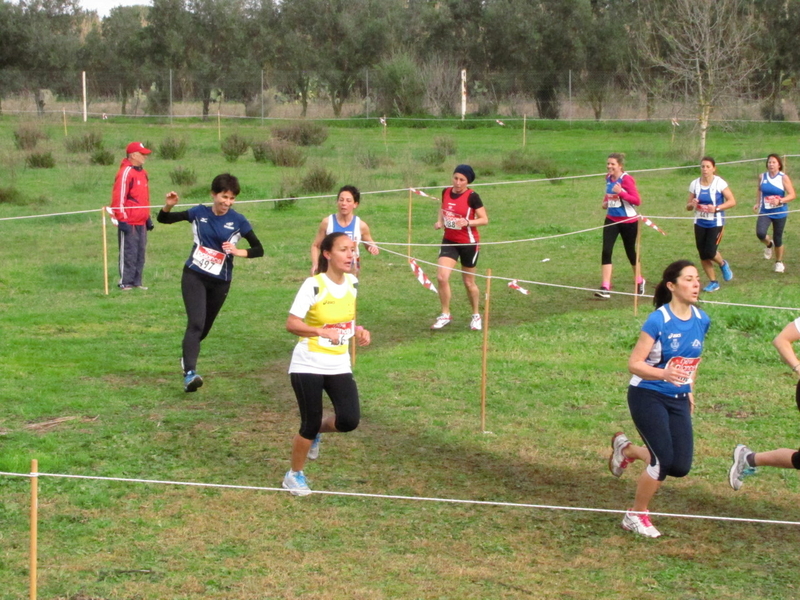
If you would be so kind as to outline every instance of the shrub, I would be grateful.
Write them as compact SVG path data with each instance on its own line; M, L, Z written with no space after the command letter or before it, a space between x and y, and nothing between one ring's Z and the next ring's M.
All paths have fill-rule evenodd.
M83 152L90 153L102 149L102 133L89 132L77 137L69 137L65 138L65 146L68 152L72 153Z
M23 200L23 195L16 187L10 186L8 187L0 187L0 203L21 203Z
M304 190L313 193L323 193L331 191L336 186L336 179L333 173L321 166L317 166L310 169L302 180L302 186Z
M192 169L179 166L170 172L170 179L174 185L189 186L195 185L197 178L195 171Z
M183 158L186 153L187 147L186 139L180 138L167 137L160 142L158 149L158 153L160 158L172 160L177 160Z
M328 138L328 132L327 128L319 124L305 121L301 121L285 126L274 127L271 132L273 137L282 140L294 143L300 146L319 146Z
M113 154L109 151L100 147L99 149L95 150L90 157L90 162L93 164L103 166L109 166L115 162L115 158Z
M386 115L405 116L424 113L425 86L419 74L419 68L409 53L398 53L380 63L377 68L376 79L374 86L377 96L378 111Z
M550 159L529 155L521 151L514 151L505 156L502 161L502 168L505 172L515 174L524 174L539 173L544 175L548 178L555 178L560 177L563 173L558 167L556 163ZM553 181L554 185L559 181Z
M451 156L456 154L456 148L457 150L456 142L454 138L449 136L435 136L433 142L434 140L434 148L439 150L447 156Z
M26 165L30 168L55 168L55 160L51 152L35 152L30 154L26 159Z
M370 149L366 149L358 152L356 155L356 159L361 166L367 169L375 169L390 162L380 153Z
M281 199L275 202L274 205L275 210L285 210L294 206L297 202L297 197L301 195L298 190L298 185L296 181L290 180L283 180L277 194Z
M21 126L14 131L14 142L16 147L21 150L33 150L36 146L39 140L47 139L47 135L43 131L36 127L30 126Z
M291 167L298 167L304 165L306 160L306 156L302 149L296 145L290 142L279 140L272 140L253 144L252 147L255 160L260 163L271 162L276 166Z
M223 154L228 162L236 162L240 156L244 155L249 150L250 143L247 139L237 134L231 134L222 141L221 148Z
M446 157L444 152L438 148L434 148L426 152L425 152L419 156L419 160L427 165L436 167L441 165L444 161Z

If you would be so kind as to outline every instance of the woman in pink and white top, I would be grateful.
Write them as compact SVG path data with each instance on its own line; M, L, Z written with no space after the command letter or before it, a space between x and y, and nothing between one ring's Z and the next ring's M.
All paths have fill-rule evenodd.
M635 277L637 260L636 247L637 224L638 216L636 208L642 204L634 178L624 171L624 153L611 153L607 159L607 167L606 186L603 207L607 212L603 234L603 243L601 260L602 268L602 281L600 290L594 293L596 298L607 299L611 297L610 293L613 267L612 262L613 249L618 237L622 237L624 247L628 259L633 268ZM637 275L637 293L644 294L644 279Z

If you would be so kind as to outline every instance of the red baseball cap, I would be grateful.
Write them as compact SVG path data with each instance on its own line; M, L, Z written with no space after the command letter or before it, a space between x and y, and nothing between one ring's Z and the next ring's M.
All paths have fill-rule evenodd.
M131 142L126 149L126 153L130 154L138 152L144 155L147 155L151 153L151 150L147 149L141 142Z

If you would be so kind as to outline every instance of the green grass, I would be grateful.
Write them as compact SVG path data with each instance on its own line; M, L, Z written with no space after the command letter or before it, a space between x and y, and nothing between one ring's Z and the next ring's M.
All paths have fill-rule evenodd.
M501 598L786 599L798 597L795 527L655 517L664 538L642 541L619 529L620 515L327 496L293 498L283 494L45 478L40 480L39 587L41 598L240 598ZM181 266L192 244L189 227L158 225L151 235L145 277L149 290L103 295L101 213L0 222L4 249L0 292L0 470L25 473L35 457L42 472L278 487L288 465L290 440L299 423L286 372L294 340L283 328L288 309L309 268L309 246L320 220L336 208L333 199L301 200L281 211L266 203L239 204L265 245L266 258L237 262L231 294L199 358L206 384L196 395L182 393L179 360L185 316L179 290ZM528 297L492 281L487 394L487 430L480 432L481 336L469 331L464 289L454 279L454 324L435 335L427 329L439 310L436 296L415 282L402 256L364 254L359 319L373 334L373 346L359 351L356 369L364 417L357 432L324 438L320 460L306 468L313 489L617 509L630 506L640 465L618 482L605 467L611 434L621 428L634 435L625 402L627 357L649 308L644 304L635 318L628 298L597 302L586 292L531 285ZM769 343L794 312L706 305L713 322L697 387L696 454L693 472L683 480L669 480L652 504L653 511L799 521L797 472L765 469L736 494L726 484L730 453L737 441L761 450L798 445L792 378ZM501 158L521 148L520 128L461 128L453 124L419 129L330 126L325 144L307 149L309 160L366 191L445 185L454 164L471 163L481 184L537 177L502 172ZM241 201L276 197L286 179L301 180L308 168L278 168L243 155L234 165L224 161L215 124L163 125L138 121L102 126L103 144L120 158L127 142L137 139L156 149L164 138L187 139L187 157L177 163L152 156L147 163L154 206L173 186L168 176L178 165L201 174L197 184L176 189L188 203L204 201L213 175L231 170L243 182ZM46 123L37 149L54 152L55 169L25 169L25 154L14 147L13 130L24 123L4 117L0 122L0 167L4 186L16 188L26 200L0 205L0 217L97 209L108 202L116 166L91 166L88 155L66 153L61 123ZM668 126L583 124L530 128L525 153L569 176L603 172L608 152L627 152L629 170L691 164L689 139L671 140ZM485 242L548 236L602 224L600 177L562 182L478 187L492 222L481 231ZM600 231L532 243L483 246L479 268L500 276L592 288L599 283ZM800 307L799 237L792 216L786 231L787 273L773 275L754 235L754 219L730 220L721 249L736 275L712 300ZM26 596L28 479L0 476L0 600ZM797 130L777 123L711 132L709 151L719 162L794 152ZM651 283L670 260L695 257L691 222L654 219L669 235L643 230L643 272ZM637 174L648 216L680 216L695 169ZM406 242L408 194L364 194L359 211L379 242ZM740 202L732 214L750 214L761 163L719 167ZM413 196L413 241L436 244L434 201ZM458 151L434 169L418 159L445 130ZM631 279L620 245L615 255L617 290ZM221 132L264 139L266 128L237 126ZM364 152L382 158L377 169L360 166ZM436 247L420 247L413 254L435 262ZM109 249L112 272L117 246L110 231ZM38 425L64 417L77 417L48 427ZM69 136L90 131L72 123Z

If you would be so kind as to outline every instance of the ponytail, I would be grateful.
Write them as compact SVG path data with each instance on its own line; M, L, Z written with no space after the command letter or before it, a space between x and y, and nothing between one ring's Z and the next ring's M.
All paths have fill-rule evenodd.
M675 284L684 268L691 266L695 266L694 263L688 260L678 260L667 266L663 273L661 281L657 285L655 289L653 302L655 307L659 308L664 305L669 303L672 299L672 293L666 283L671 283Z

